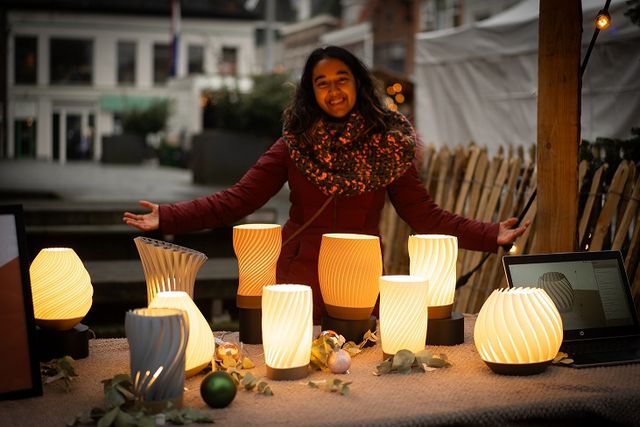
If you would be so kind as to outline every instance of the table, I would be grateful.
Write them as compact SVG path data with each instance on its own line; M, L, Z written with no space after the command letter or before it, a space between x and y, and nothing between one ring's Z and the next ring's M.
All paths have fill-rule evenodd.
M491 372L480 359L473 344L472 335L475 316L465 316L465 344L449 347L429 346L434 353L446 353L454 366L428 373L414 372L408 375L394 374L375 377L372 373L383 355L380 346L371 347L353 358L350 375L340 377L353 382L348 397L308 387L305 380L281 382L268 380L275 396L265 396L240 389L229 408L210 410L217 426L331 426L508 425L571 425L588 422L604 425L640 425L640 364L578 369L551 365L543 374L527 377L500 376ZM102 406L103 391L100 381L128 371L128 345L125 339L91 340L89 358L77 361L78 377L73 380L71 394L66 394L59 385L46 385L44 397L0 402L0 426L63 426L77 414L86 413L94 406ZM201 374L186 380L185 405L207 410L199 394ZM256 365L252 373L264 377L265 371L261 345L244 346ZM331 378L332 374L314 371L308 379L319 380ZM227 339L237 337L236 333L229 333Z

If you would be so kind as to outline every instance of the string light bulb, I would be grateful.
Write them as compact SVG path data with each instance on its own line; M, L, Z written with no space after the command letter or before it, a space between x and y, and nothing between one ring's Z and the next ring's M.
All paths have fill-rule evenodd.
M596 27L600 30L603 30L608 29L611 23L611 17L608 11L606 10L600 10L597 15L595 19L595 23Z

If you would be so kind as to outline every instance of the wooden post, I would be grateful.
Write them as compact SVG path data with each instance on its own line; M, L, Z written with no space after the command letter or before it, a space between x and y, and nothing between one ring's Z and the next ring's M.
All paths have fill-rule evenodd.
M582 25L581 0L562 1L540 0L539 28L538 97L537 131L538 203L536 222L537 243L534 251L540 253L566 251L574 251L577 247L577 221L578 187L577 176L578 164L577 159L580 136L580 101L581 97L580 56Z

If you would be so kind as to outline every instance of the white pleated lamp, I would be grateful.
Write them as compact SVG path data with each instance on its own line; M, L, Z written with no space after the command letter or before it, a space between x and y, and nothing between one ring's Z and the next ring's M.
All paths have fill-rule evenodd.
M429 324L426 344L441 345L454 345L464 342L464 319L461 314L452 312L454 302L456 281L456 266L458 254L458 244L456 236L433 234L410 235L408 242L408 249L410 260L410 274L425 277L429 284L428 296L429 314Z
M131 377L136 397L150 412L159 412L170 406L178 408L182 406L185 376L185 354L189 333L189 326L187 318L183 311L175 309L153 308L142 308L127 312L125 319L125 329L130 351L130 361Z
M415 353L424 349L426 340L428 313L427 307L428 285L426 278L420 276L400 275L392 275L388 276L381 276L379 280L380 292L380 336L384 358L395 355L399 350L406 349Z
M208 366L214 356L215 348L215 342L213 334L209 324L188 294L182 291L158 292L149 305L149 308L155 308L178 309L184 311L187 316L189 325L188 340L188 344L186 350L186 356L185 369L187 377L192 376Z
M574 291L571 284L565 275L559 272L545 272L538 280L538 287L546 291L560 312L566 312L572 310L574 302Z
M333 330L341 334L348 340L360 342L368 329L375 330L375 319L371 315L379 293L378 279L382 274L382 257L379 237L370 235L345 233L330 233L322 235L318 264L318 273L319 283L323 299L328 314L322 318L322 330Z
M496 373L511 375L529 375L543 372L557 354L563 339L562 321L556 306L544 290L537 288L514 288L510 289L497 289L487 298L479 313L475 324L474 335L475 345L482 360Z
M262 324L263 344L268 377L275 380L290 380L302 378L307 376L311 353L311 346L313 335L313 308L311 287L304 285L288 284L264 286L262 297Z
M261 305L262 291L264 286L276 284L276 265L280 254L282 241L281 226L277 224L244 224L233 227L233 246L238 262L239 282L236 301L239 313L239 333L240 341L250 344L258 344L262 343L261 318Z

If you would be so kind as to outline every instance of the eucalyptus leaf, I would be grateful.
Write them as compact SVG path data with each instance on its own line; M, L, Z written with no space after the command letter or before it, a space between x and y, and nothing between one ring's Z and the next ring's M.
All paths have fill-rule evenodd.
M419 364L426 364L428 365L433 356L432 352L428 350L422 350L414 354L416 355L415 356L416 360Z
M552 363L557 363L564 359L568 357L568 354L564 352L558 352L556 356L553 360Z
M228 355L225 354L222 359L221 364L222 367L226 369L235 368L237 365L237 361L232 356Z
M126 401L123 395L115 388L109 388L105 390L105 405L108 410L119 407L125 403Z
M312 388L319 388L320 386L319 382L313 381L308 381L307 385Z
M570 358L565 358L561 360L560 359L560 363L569 365L570 364L574 363L574 360Z
M378 375L390 373L392 369L392 361L391 359L387 359L381 363L376 367Z
M441 368L446 366L446 362L439 358L435 357L430 360L430 361L427 365L430 367L437 368Z
M257 385L257 390L259 394L261 394L269 396L273 396L273 393L270 387L267 382L263 381L259 381Z
M134 427L138 425L137 420L133 416L126 412L119 410L117 413L114 424L113 425L117 427Z
M251 369L255 368L255 365L252 360L248 357L244 357L242 360L242 368L245 369Z
M115 420L117 416L120 411L119 407L115 407L112 409L103 415L104 416L99 419L97 423L97 427L109 427L114 424Z
M257 384L257 379L250 373L246 373L240 382L241 386L246 390L252 390Z
M409 350L404 349L397 352L394 356L392 360L392 369L394 369L404 373L411 370L412 365L415 360L415 355Z

